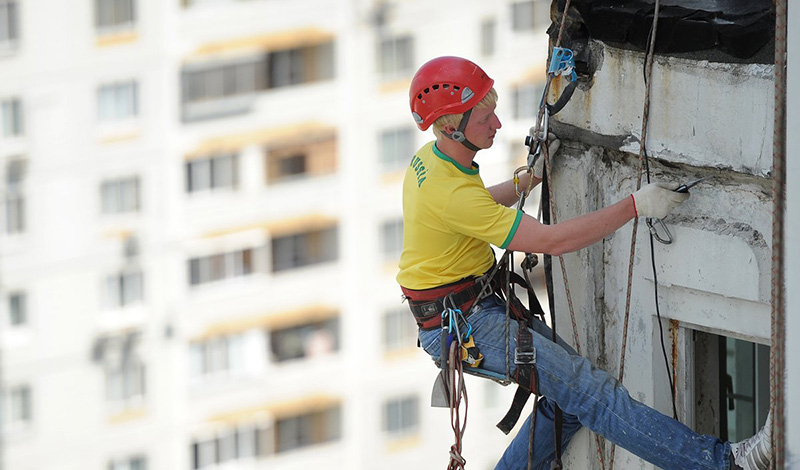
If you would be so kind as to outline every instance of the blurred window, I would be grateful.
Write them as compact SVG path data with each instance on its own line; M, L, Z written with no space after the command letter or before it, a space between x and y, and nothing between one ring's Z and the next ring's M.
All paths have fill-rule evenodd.
M191 372L192 377L207 377L213 375L217 375L226 377L243 373L245 369L245 352L247 342L258 337L247 333L234 334L217 336L192 343L190 348Z
M109 461L107 469L110 470L147 470L147 461L146 457L142 456L133 456L125 458L116 460Z
M413 128L405 127L387 129L381 132L379 137L380 145L380 158L381 166L384 171L391 171L407 167L414 154L414 138L415 134Z
M550 1L546 0L531 0L527 1L516 2L511 5L512 30L517 32L530 31L540 28L546 27L550 21L549 17Z
M98 116L101 121L117 121L136 117L138 113L138 85L135 80L114 83L103 85L98 89Z
M417 432L419 425L419 399L415 396L408 396L387 401L384 405L383 416L383 430L390 435L395 436L404 435Z
M114 33L131 29L134 27L136 19L136 0L95 0L95 23L97 30L100 34Z
M137 351L141 335L139 332L111 337L105 340L101 357L105 375L106 395L107 401L119 408L128 408L140 406L145 394L145 365Z
M22 108L20 98L10 98L2 101L1 108L2 106L2 131L3 137L9 138L14 137L20 137L23 133L23 129Z
M378 46L378 59L379 73L383 79L392 79L410 75L414 72L413 68L414 64L413 38L410 36L400 36L381 40Z
M235 153L208 156L203 158L193 159L185 163L186 177L186 192L191 193L212 190L225 189L229 189L233 190L237 189L239 181L239 155Z
M272 267L274 272L288 270L332 261L338 258L338 227L334 226L321 229L316 229L304 232L290 234L277 237L272 239Z
M192 466L192 470L198 470L206 468L218 469L220 464L236 461L244 461L274 453L274 438L270 429L265 426L248 423L241 423L225 428L218 428L213 436L193 439L190 447Z
M332 79L334 75L334 65L333 42L329 41L323 43L271 52L268 56L269 88L275 88Z
M26 160L21 158L14 158L6 161L4 182L5 184L4 199L5 219L5 231L9 234L18 234L24 232L26 228L24 185L26 169Z
M271 354L273 362L282 362L290 360L317 357L338 351L340 338L338 317L319 321L314 321L279 329L269 332L270 340Z
M325 132L318 136L304 138L303 141L269 147L265 150L266 168L266 179L268 184L272 184L325 175L336 171L337 161L337 139L334 133Z
M253 258L255 249L250 248L223 253L218 253L206 256L192 258L188 261L189 277L190 286L194 286L238 277L247 276L254 272L254 262Z
M382 334L384 351L392 351L406 349L415 346L415 342L417 338L417 326L407 306L402 306L385 311L382 318Z
M130 268L106 277L105 284L105 303L106 307L112 309L125 307L143 301L143 274L140 268Z
M138 176L133 176L108 180L101 182L101 210L103 214L116 214L136 212L140 211L140 185Z
M403 246L403 222L402 217L396 219L383 222L381 226L381 252L384 259L391 260L397 259L401 254Z
M338 405L319 410L296 415L279 418L275 424L275 432L276 452L279 453L316 445L340 439L341 435L341 407Z
M493 18L481 21L481 54L488 57L494 55L495 51L496 33L496 27L497 21Z
M31 387L25 384L6 387L0 394L0 430L5 431L11 431L29 426L32 421L32 408Z
M23 292L15 292L8 295L9 319L8 324L13 327L25 325L28 321L27 304L27 295Z
M0 0L0 47L14 47L19 37L18 8L18 4L17 0Z
M525 119L536 118L544 89L544 83L525 83L517 85L513 88L513 103L514 107L513 114L514 119Z

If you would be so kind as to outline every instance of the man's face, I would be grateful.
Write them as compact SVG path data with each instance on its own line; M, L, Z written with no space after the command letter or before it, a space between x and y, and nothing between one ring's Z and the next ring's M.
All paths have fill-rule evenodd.
M488 107L474 109L464 132L467 139L479 148L484 149L490 148L493 144L495 135L498 129L501 128L501 123L495 112L496 105L492 105Z

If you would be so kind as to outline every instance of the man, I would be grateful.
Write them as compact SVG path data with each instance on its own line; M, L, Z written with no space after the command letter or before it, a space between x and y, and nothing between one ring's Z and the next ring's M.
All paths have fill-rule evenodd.
M511 207L518 201L512 180L486 188L481 180L475 153L491 147L501 124L495 112L497 96L491 79L478 65L459 57L439 57L424 64L413 78L410 89L411 112L419 128L424 131L432 125L437 139L423 146L412 159L403 184L404 244L397 278L420 327L419 343L434 359L440 357L440 313L446 297L468 314L475 343L484 357L481 368L505 375L506 341L510 341L509 354L514 353L517 324L511 321L508 340L505 331L505 306L495 294L480 298L475 280L493 268L496 259L490 245L517 251L557 255L578 250L603 239L635 217L663 218L690 195L676 192L677 184L650 183L614 205L553 225L546 225ZM533 468L547 469L554 458L554 402L563 410L563 442L565 447L579 427L586 426L651 463L665 469L766 469L771 458L770 421L754 438L734 444L698 434L682 424L631 398L627 390L606 372L598 369L563 342L552 343L550 330L544 323L534 320L532 331L538 377L537 389L542 398L537 411ZM530 415L498 463L497 469L526 469ZM527 187L532 176L534 185L541 182L542 170L539 162L531 175L523 175L519 187ZM557 141L550 145L553 155L557 149Z

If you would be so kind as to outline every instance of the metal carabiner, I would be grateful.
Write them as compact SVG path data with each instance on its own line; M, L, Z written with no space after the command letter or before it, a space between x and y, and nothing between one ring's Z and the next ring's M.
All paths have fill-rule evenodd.
M659 242L666 245L672 244L674 240L671 233L668 228L666 224L661 219L655 218L646 218L646 223L652 236ZM656 229L656 224L659 224L662 228L665 234L666 238L662 238L659 233L657 227Z

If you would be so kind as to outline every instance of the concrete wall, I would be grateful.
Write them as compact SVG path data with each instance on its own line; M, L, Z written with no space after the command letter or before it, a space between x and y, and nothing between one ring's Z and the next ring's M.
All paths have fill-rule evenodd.
M711 179L695 187L689 200L664 220L676 241L670 245L655 244L659 299L666 344L676 368L679 416L684 423L694 426L694 410L691 332L697 330L769 344L770 328L771 192L769 174L772 156L773 96L772 67L763 65L724 64L667 57L655 57L647 144L653 181L685 181L709 175ZM645 88L642 76L643 54L614 48L597 42L590 45L598 67L589 83L582 86L551 125L566 143L555 161L556 204L559 221L620 201L635 190ZM614 375L618 374L633 223L628 224L603 242L564 258L578 321L578 333L585 354ZM671 416L669 385L660 346L647 227L642 219L637 231L624 383L634 397ZM600 468L590 433L582 431L571 446L568 459L570 468ZM556 280L560 336L573 338L562 281ZM615 468L652 468L635 457L618 448Z

